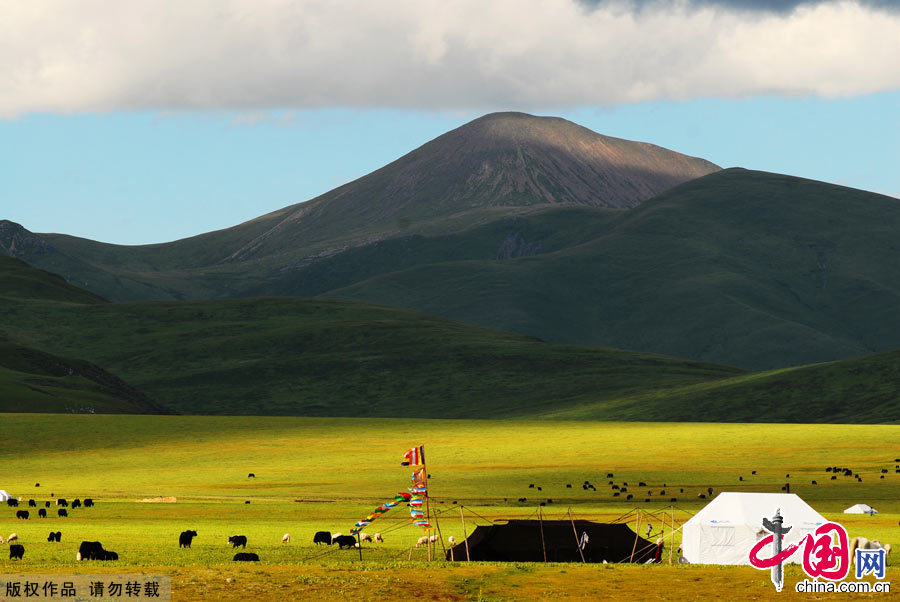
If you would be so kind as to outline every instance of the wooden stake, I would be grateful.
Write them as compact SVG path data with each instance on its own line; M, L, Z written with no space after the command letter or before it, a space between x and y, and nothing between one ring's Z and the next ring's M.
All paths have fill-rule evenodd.
M469 544L468 543L465 522L463 510L463 506L460 506L460 514L462 523L463 533L463 537L465 545L466 555L466 561L469 562L470 560Z
M543 558L545 563L547 562L547 556L546 552L544 535L542 519L542 511L540 505L538 508L538 512L540 528L542 545Z
M573 528L573 532L575 537L576 548L577 548L581 557L582 562L584 563L586 562L582 551L574 522L574 520L572 516L571 507L569 507L568 511L571 523Z
M359 550L359 557L361 561L362 559L362 552L361 539L360 532L357 532L357 543Z
M639 537L640 521L640 510L637 510L636 527L636 535L632 551L629 562L633 562L634 554L636 549L636 545Z
M434 514L435 522L435 527L437 531L441 545L443 554L446 560L446 549L444 545L443 537L437 517L437 513Z
M669 554L669 564L672 564L672 554L674 546L675 540L675 524L674 509L674 505L670 506L671 514L671 525L672 529L671 534L671 538Z

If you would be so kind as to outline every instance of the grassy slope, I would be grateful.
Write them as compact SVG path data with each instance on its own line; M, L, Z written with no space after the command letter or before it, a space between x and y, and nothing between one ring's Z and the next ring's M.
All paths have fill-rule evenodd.
M0 253L0 297L32 299L46 299L69 303L92 304L102 303L106 300L97 295L71 285L58 275L34 267L22 261Z
M848 360L740 375L731 378L666 390L628 395L614 401L583 405L565 410L547 412L545 418L589 420L695 420L698 415L709 421L761 422L854 423L861 422L900 423L900 350Z
M468 322L532 334L548 340L645 350L757 369L774 368L846 358L900 347L900 258L895 232L900 231L900 203L892 198L798 178L741 170L726 170L680 186L628 212L604 219L594 240L515 261L469 260L414 266L373 277L323 294L407 307Z
M61 277L32 267L16 259L0 255L0 305L3 309L0 319L0 407L9 412L154 413L169 413L143 394L101 368L84 360L58 356L7 341L10 334L6 329L11 326L8 311L15 307L47 303L63 314L83 307L108 306L104 299L66 283ZM70 350L71 357L80 355L78 348Z
M186 413L375 416L454 416L485 417L522 416L647 389L681 385L734 375L739 370L647 354L548 344L524 336L473 327L404 310L340 301L275 298L188 302L153 302L72 307L46 302L11 302L3 326L16 341L56 353L76 354L100 365L147 392L164 405Z
M97 366L85 361L60 357L6 342L0 342L0 404L5 412L104 413L125 413L146 414L171 413L116 377Z

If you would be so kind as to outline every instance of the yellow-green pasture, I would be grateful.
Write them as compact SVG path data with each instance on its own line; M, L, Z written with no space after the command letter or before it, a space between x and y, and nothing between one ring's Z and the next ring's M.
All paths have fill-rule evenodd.
M410 525L407 508L397 506L365 531L385 533L385 544L365 545L361 564L358 551L312 545L315 530L346 532L377 505L408 487L410 470L400 466L402 452L412 446L425 444L433 511L438 511L442 535L463 536L458 507L464 505L467 531L490 520L534 515L540 501L547 519L566 516L609 521L637 507L653 514L654 535L663 527L659 517L673 506L677 524L707 503L696 496L710 487L720 491L779 491L786 483L822 514L845 525L853 535L900 544L900 475L894 471L900 454L900 426L456 421L389 419L253 418L157 416L13 415L0 415L0 488L24 498L33 518L17 521L14 508L0 507L0 536L16 532L27 553L20 563L0 554L0 572L164 571L172 574L176 600L208 595L226 598L312 595L378 597L404 595L426 588L436 599L552 597L588 595L592 583L599 593L655 592L689 599L742 583L735 597L768 595L768 574L745 568L693 567L598 567L474 564L468 567L425 562L426 550L409 550L423 531ZM29 508L26 500L47 501L55 498L94 498L97 507L69 510L69 517L36 518L38 508ZM74 560L81 540L99 540L121 560L99 566ZM227 536L247 535L248 549L261 555L261 565L235 566ZM843 515L840 510L862 501L881 511L876 517ZM190 551L178 548L178 533L191 528L199 532ZM849 467L863 479L840 476L832 482L827 466ZM613 496L609 481L627 485L632 501ZM137 499L176 496L177 503L137 503ZM45 541L50 530L63 532L61 544ZM665 584L682 582L689 589L676 591ZM586 479L596 486L596 492L580 487ZM786 588L800 578L789 571ZM291 533L291 544L281 544L282 534Z

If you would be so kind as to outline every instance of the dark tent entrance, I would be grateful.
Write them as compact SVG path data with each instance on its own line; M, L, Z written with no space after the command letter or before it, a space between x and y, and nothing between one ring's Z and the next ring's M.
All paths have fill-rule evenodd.
M651 561L659 562L662 556L662 547L640 537L625 524L606 524L580 520L511 520L504 524L477 527L467 540L470 560L479 561L544 562L582 562L582 556L585 562L600 563L604 561L611 563L631 562L640 563ZM447 551L447 560L466 561L466 542L462 542Z

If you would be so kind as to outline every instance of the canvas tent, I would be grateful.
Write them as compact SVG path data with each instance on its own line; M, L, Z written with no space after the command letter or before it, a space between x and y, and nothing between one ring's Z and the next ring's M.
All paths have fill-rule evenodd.
M546 554L547 562L582 562L582 553L586 562L643 562L659 560L662 550L655 544L640 537L625 524L605 524L582 520L511 520L504 524L477 527L468 537L469 558L474 561L543 562ZM462 542L447 551L446 560L466 561L466 542Z
M793 527L783 540L785 546L797 542L827 521L796 494L722 492L682 526L682 544L683 556L691 563L729 565L749 565L749 552L756 542L769 534L762 527L762 517L772 519L777 509L784 518L784 525ZM793 556L789 562L795 562L798 556Z
M0 490L0 502L5 502L11 498L7 491L3 490Z
M843 511L844 513L851 514L875 514L879 512L873 508L869 505L860 503L850 507Z

